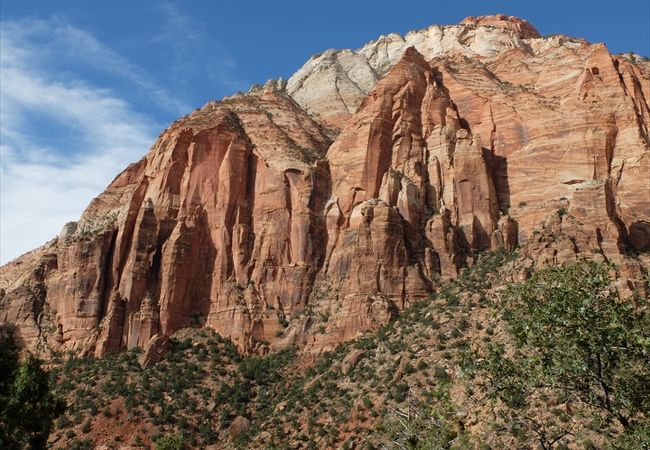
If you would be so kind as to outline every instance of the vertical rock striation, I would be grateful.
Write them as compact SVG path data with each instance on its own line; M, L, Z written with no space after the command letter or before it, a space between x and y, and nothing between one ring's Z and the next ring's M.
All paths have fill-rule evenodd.
M149 346L184 327L212 327L247 352L263 352L294 345L316 353L387 322L411 302L426 298L433 287L456 275L481 250L522 246L522 256L534 267L586 257L617 263L622 291L643 288L650 246L650 150L648 139L650 64L610 54L604 46L562 36L543 38L529 23L506 15L468 18L461 25L430 28L405 35L386 35L358 50L328 51L311 59L286 82L272 81L249 92L210 103L168 127L141 161L129 166L87 208L78 222L68 223L56 239L0 268L0 321L16 323L23 345L39 350L64 349L100 355L118 349Z

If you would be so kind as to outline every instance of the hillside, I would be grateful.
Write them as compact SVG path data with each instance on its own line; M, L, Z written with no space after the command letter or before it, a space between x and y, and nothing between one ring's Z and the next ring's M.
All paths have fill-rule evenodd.
M65 416L59 419L53 441L56 448L92 448L92 443L110 447L147 446L171 436L180 437L189 448L344 449L452 448L457 449L516 448L635 448L648 437L647 398L641 408L647 414L633 415L636 431L626 432L607 410L582 399L577 391L528 383L527 378L499 369L487 385L470 375L491 345L505 345L508 354L516 347L514 334L509 331L507 316L513 306L502 303L503 288L525 269L525 256L503 251L482 254L475 265L427 299L409 307L392 323L311 359L292 349L260 357L242 357L232 344L208 330L182 331L174 337L170 352L157 365L142 368L138 362L139 349L99 359L59 355L55 360L56 391L67 398L71 406ZM527 387L536 400L511 408L489 395L492 385ZM625 331L644 334L645 344L639 344L647 357L650 319L647 300L637 299L640 309L629 318L639 317ZM630 398L642 399L650 384L650 368L642 355L635 363L643 384L631 392ZM607 312L606 323L615 324L615 317ZM245 418L246 427L234 426Z

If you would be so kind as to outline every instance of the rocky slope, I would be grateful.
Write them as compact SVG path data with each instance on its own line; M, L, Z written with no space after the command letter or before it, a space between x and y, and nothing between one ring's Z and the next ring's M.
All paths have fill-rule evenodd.
M650 239L650 148L648 139L650 63L611 55L604 46L562 36L543 37L527 22L507 16L470 17L457 26L435 26L402 36L386 35L358 50L330 50L309 60L287 83L272 81L249 92L208 104L167 128L142 160L128 167L90 204L78 222L67 224L56 239L0 268L0 321L16 323L23 345L41 351L72 350L99 355L118 349L146 346L155 335L169 335L187 326L212 328L246 352L263 352L297 346L315 354L385 324L407 305L425 297L444 280L452 278L481 251L527 244L529 266L544 266L585 256L618 264L621 292L644 289ZM567 239L547 241L548 230Z
M149 353L134 349L100 358L86 358L58 355L52 360L57 393L69 400L66 415L58 419L50 441L53 448L68 449L99 448L146 449L170 436L182 436L187 448L224 449L433 449L573 448L638 449L647 441L647 414L638 416L638 442L627 432L572 392L560 394L540 388L546 396L527 403L523 409L509 410L515 415L503 414L503 404L486 399L481 382L468 374L471 352L497 345L514 346L500 298L507 284L520 279L532 262L529 252L535 252L536 243L527 244L515 252L483 252L472 267L425 299L403 310L399 317L379 329L342 344L312 360L291 350L262 356L242 358L232 344L208 329L180 330L168 344L169 350L155 366L137 364ZM502 388L517 380L517 373L503 372L493 381ZM556 231L549 227L539 234L546 244L559 244ZM570 217L558 218L556 226L570 226ZM639 368L649 381L650 368Z

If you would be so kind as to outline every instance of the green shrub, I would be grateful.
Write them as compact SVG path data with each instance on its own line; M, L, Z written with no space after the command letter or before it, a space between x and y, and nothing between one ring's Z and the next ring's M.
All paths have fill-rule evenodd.
M84 423L82 426L81 431L85 434L89 433L91 430L91 418L88 418Z
M14 328L4 325L0 327L0 441L2 448L44 448L56 418L63 413L66 404L51 392L50 385L50 377L42 367L42 362L30 354L20 365L18 359L18 348L14 339Z
M180 435L170 434L159 438L155 441L154 448L156 450L184 450L185 446L184 438Z
M397 402L403 402L407 398L410 388L408 384L404 383L399 383L392 388L389 393L389 396Z
M624 430L638 429L637 423L650 413L650 367L647 363L650 352L650 313L647 299L636 298L635 302L619 299L609 276L608 267L591 262L579 262L538 271L526 282L512 285L503 292L499 305L514 352L507 352L504 344L487 344L479 354L463 354L463 368L471 377L483 374L478 385L488 397L501 402L504 406L502 417L508 417L513 431L535 435L540 446L560 445L564 437L572 433L572 425L562 423L571 419L564 416L550 418L545 421L531 420L526 412L531 406L530 400L543 395L558 398L557 402L575 401L588 406L596 414L618 422Z
M92 441L85 439L81 440L75 440L71 442L68 448L70 450L92 450L94 447Z

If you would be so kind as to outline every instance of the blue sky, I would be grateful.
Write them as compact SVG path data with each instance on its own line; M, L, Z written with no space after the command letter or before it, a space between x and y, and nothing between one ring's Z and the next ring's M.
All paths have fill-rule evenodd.
M4 263L54 237L66 221L76 220L85 206L129 162L139 159L169 122L199 106L271 78L288 77L313 54L329 48L356 48L384 33L410 31L433 24L457 23L468 15L504 13L528 19L543 34L561 33L605 43L613 53L631 51L650 56L650 4L649 0L589 1L415 1L403 0L294 2L282 1L114 1L106 2L61 0L50 1L1 0L0 95L0 261Z

